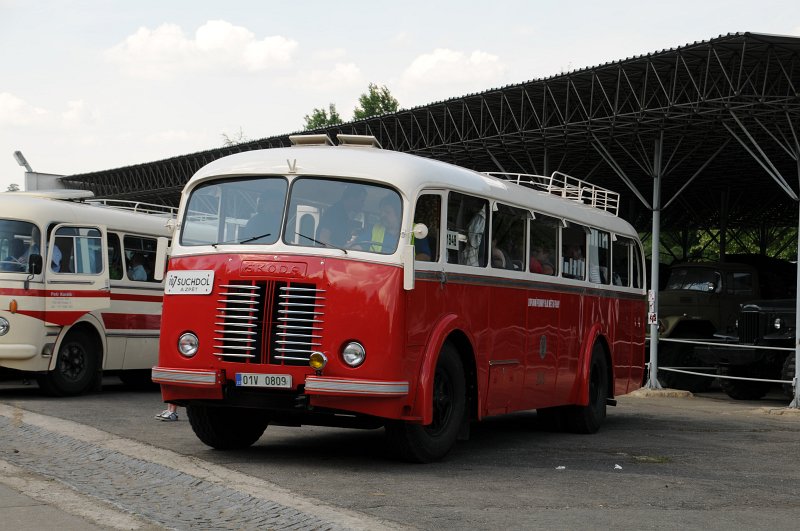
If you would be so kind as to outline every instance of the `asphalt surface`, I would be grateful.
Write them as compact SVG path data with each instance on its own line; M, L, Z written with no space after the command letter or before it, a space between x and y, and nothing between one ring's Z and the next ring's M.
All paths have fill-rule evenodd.
M133 392L109 380L100 394L63 399L42 396L35 385L0 384L0 464L50 480L109 509L108 515L79 515L101 528L220 528L371 529L379 527L429 529L735 529L798 529L800 508L796 487L800 482L800 414L776 394L762 401L737 402L716 391L694 397L622 396L599 433L586 436L547 432L538 425L535 412L498 417L473 426L470 441L460 442L443 462L415 466L394 460L385 451L382 429L365 431L311 427L269 427L260 441L247 451L221 452L207 448L195 437L181 407L179 422L165 423L152 419L163 408L158 391ZM134 519L123 525L108 519L126 516ZM0 489L0 513L6 511Z

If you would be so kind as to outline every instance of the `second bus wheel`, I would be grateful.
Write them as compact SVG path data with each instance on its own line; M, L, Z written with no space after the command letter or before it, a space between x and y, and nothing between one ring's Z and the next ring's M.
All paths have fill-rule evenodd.
M187 414L191 427L198 438L207 445L218 450L230 450L247 448L256 442L263 434L269 423L267 416L258 410L230 407L213 407L197 405L187 405Z
M415 424L402 421L392 421L387 423L386 430L390 445L403 459L413 462L426 463L440 459L446 455L454 445L466 415L466 386L464 369L456 349L451 343L446 343L441 350L435 371L433 390L433 422L428 425Z
M100 375L99 371L100 367L101 349L96 339L82 331L73 331L68 334L59 347L55 366L53 370L39 376L37 381L42 389L49 394L60 396L70 396L82 394L96 386Z

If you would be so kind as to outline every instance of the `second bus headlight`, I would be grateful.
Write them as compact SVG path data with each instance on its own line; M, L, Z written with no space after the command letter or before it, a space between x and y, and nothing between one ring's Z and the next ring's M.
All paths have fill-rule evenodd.
M181 354L186 357L193 357L197 353L199 344L197 336L189 331L180 336L178 343L178 349Z
M342 358L347 365L351 367L358 367L364 362L366 355L364 347L359 342L348 342L342 351Z

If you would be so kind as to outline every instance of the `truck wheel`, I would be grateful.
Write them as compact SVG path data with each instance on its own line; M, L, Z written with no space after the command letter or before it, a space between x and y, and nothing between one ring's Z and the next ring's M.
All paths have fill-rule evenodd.
M570 432L588 434L597 432L605 419L609 385L608 366L603 346L596 342L592 350L589 379L589 403L585 406L571 406L564 409L563 414L567 428Z
M740 380L732 380L724 378L720 378L720 385L723 391L730 397L737 400L757 400L762 398L770 391L771 383ZM762 376L757 367L749 366L722 366L717 369L718 376L731 376L757 378Z
M404 459L411 462L426 463L440 459L446 455L454 445L466 414L466 386L464 369L456 349L452 344L446 343L440 353L435 372L433 388L433 422L427 426L401 421L391 421L386 423L386 431L390 446Z
M669 343L665 342L659 344L658 367L695 367L704 365L694 354L692 345L677 343ZM659 371L658 376L659 383L666 388L684 390L695 393L707 391L711 386L713 380L712 376L698 376L666 371Z
M79 331L69 333L60 345L55 368L47 373L39 376L37 380L38 384L46 393L58 396L73 396L87 392L96 382L99 375L100 362L99 345L86 333Z
M790 353L785 360L782 367L781 380L793 380L795 376L795 369L796 371L795 362L796 362L795 353ZM788 383L789 384L782 384L782 388L785 395L790 399L794 399L794 390L792 384Z
M230 450L247 448L257 441L263 434L269 423L268 417L258 410L230 407L212 407L197 405L188 405L187 414L191 426L196 435L202 442L211 447L220 450Z

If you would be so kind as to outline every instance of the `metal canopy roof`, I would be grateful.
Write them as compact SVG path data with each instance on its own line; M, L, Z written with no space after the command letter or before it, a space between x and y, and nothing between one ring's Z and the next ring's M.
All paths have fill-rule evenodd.
M797 196L800 173L800 38L750 33L737 33L545 78L499 88L312 132L374 135L385 148L418 154L479 170L545 174L558 170L623 193L621 214L644 232L650 229L654 177L660 176L663 201L661 221L664 229L727 227L798 226ZM290 145L287 134L149 163L62 178L66 186L93 190L97 196L155 201L175 206L184 183L201 165L234 152Z

